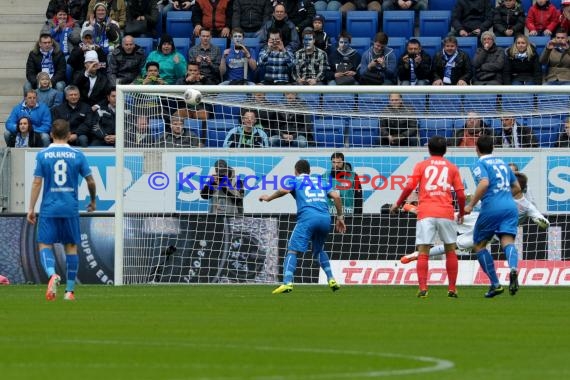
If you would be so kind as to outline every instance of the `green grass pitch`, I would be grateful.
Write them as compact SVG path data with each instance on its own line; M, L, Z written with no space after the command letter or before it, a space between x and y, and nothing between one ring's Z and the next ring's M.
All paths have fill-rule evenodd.
M148 286L126 287L78 286L77 302L64 302L59 294L55 302L44 301L44 286L0 286L0 378L10 380L51 378L89 380L94 379L181 380L185 379L218 380L258 379L263 380L347 379L351 380L385 378L406 379L540 379L570 379L570 288L523 287L515 297L505 294L493 299L484 299L482 287L460 287L460 299L447 299L445 287L431 287L428 299L416 299L414 287L343 287L335 294L325 286L297 286L291 294L272 295L270 286L205 286Z

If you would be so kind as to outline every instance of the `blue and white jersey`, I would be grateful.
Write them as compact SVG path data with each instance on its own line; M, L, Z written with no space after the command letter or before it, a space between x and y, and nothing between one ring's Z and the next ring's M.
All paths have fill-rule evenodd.
M297 210L297 216L298 222L302 220L311 220L312 218L325 216L330 217L327 200L327 194L332 191L336 191L329 184L325 183L320 179L312 177L306 174L303 174L288 180L286 188L292 190L291 193L296 200Z
M80 181L80 177L86 177L91 175L91 170L83 153L77 149L73 148L66 144L53 144L37 153L36 160L36 167L34 173L34 177L41 177L43 180L43 189L42 200L40 210L40 215L44 217L73 217L78 215L78 188Z
M481 200L481 209L489 208L502 209L506 208L516 207L512 196L511 187L512 183L517 181L515 176L511 169L503 160L492 155L486 155L480 157L473 170L473 174L477 184L482 180L486 178L489 182L488 188Z

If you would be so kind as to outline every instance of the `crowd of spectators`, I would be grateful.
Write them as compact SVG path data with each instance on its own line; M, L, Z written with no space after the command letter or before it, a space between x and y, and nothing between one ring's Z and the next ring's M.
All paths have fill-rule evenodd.
M399 57L389 45L389 36L382 31L371 31L372 46L361 54L351 46L352 35L344 29L339 36L329 36L324 30L325 18L317 12L324 10L347 11L427 10L429 4L426 0L342 1L281 0L274 2L263 0L222 0L162 1L126 0L50 0L46 12L46 22L27 60L23 102L15 107L7 123L5 138L9 147L17 145L20 119L26 117L30 137L38 133L44 146L50 141L44 124L48 118L62 117L72 121L72 145L114 145L114 128L107 115L114 115L114 85L119 84L142 84L146 85L187 84L396 85L570 85L570 49L568 35L570 24L570 0L562 0L560 10L547 0L538 0L526 11L517 0L502 0L493 8L489 0L457 0L452 10L451 29L442 42L442 48L432 56L423 49L419 40L411 36L403 53ZM305 146L310 138L308 123L289 112L269 130L256 122L257 111L249 110L242 115L242 123L227 136L225 146ZM180 10L192 10L193 44L186 56L178 51L172 37L156 29L167 13ZM387 145L417 145L417 126L411 126L404 137L389 119L382 119L381 142ZM476 36L481 42L472 58L458 46L457 36ZM179 114L178 118L191 117L206 121L212 110L200 105ZM170 145L176 145L180 137L171 127L178 126L178 119L168 114L165 123ZM139 37L158 37L157 48L148 54L135 41ZM543 35L553 37L540 52L526 36ZM513 36L513 45L505 49L497 45L495 36ZM259 37L260 45L255 53L242 42L248 37ZM226 38L228 48L220 49L211 39ZM525 130L515 123L513 130L516 136ZM532 139L515 144L534 146L536 141ZM396 107L398 102L390 96L390 107ZM296 108L303 106L301 100L297 99ZM466 131L459 139L471 137ZM190 146L201 146L194 141ZM400 107L406 107L399 98Z

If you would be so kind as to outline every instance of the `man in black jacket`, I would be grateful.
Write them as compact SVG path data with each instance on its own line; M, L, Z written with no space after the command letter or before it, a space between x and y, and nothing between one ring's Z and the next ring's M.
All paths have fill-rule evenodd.
M38 88L37 78L37 74L42 71L49 73L53 88L63 93L66 83L66 63L64 55L59 46L48 33L42 33L36 45L29 53L26 65L26 82L23 89L24 95L30 90Z
M112 86L119 84L130 84L137 78L145 64L146 58L145 52L143 48L135 44L134 37L127 35L123 37L121 45L112 51L109 58L108 77Z
M89 130L86 123L87 118L91 112L89 105L80 101L80 91L76 86L70 85L65 88L65 102L58 106L52 109L52 120L63 119L69 122L70 126L70 138L68 142L71 145L87 147L89 142L88 136Z

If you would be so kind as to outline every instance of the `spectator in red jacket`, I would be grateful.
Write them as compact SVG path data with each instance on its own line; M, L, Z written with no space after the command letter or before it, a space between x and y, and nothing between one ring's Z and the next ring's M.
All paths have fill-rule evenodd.
M552 36L559 23L560 13L555 6L550 3L550 0L536 0L535 4L529 9L526 21L526 26L529 31L529 36L543 35L546 36Z

